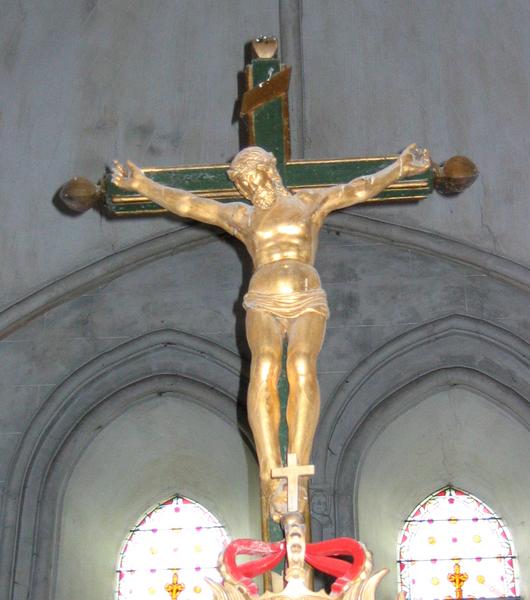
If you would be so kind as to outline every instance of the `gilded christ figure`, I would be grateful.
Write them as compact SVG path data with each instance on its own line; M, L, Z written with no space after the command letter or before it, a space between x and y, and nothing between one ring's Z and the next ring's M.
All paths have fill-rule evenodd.
M246 333L252 356L247 406L249 422L254 436L259 464L262 495L268 504L279 482L271 478L271 469L281 466L279 437L280 407L277 385L280 373L284 338L287 340L287 374L289 385L287 413L288 435L288 453L296 453L300 465L309 464L313 440L319 416L320 398L316 370L317 358L322 345L329 312L325 293L314 265L320 227L329 213L355 204L368 202L388 186L402 178L420 174L430 167L429 153L413 144L406 148L394 163L371 175L359 177L348 183L320 190L307 190L293 194L284 186L276 168L276 161L273 155L259 147L248 147L239 152L231 162L228 175L238 190L251 204L236 202L223 203L155 183L130 161L124 166L115 161L112 181L119 187L136 192L178 215L220 227L242 242L252 257L254 270L244 302L246 313Z

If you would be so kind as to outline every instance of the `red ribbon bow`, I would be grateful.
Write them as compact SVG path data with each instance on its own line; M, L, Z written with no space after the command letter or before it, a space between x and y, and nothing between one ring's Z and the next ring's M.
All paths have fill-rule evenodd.
M346 585L355 579L361 572L366 559L366 554L363 546L358 542L350 538L338 538L321 542L306 545L305 561L314 568L336 578L331 588L332 594L336 595L342 592ZM224 563L228 573L237 581L246 587L252 595L258 595L258 589L252 578L271 570L286 556L285 542L269 543L248 539L239 539L231 542L224 551ZM236 561L237 557L242 555L262 557L238 565ZM351 557L351 562L338 557Z

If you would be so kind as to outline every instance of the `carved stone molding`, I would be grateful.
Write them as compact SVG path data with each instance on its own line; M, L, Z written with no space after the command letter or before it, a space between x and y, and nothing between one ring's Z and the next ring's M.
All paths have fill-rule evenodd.
M350 234L354 233L368 235L385 242L394 244L465 265L505 282L530 292L530 269L510 259L493 254L470 244L429 231L422 231L408 226L391 223L352 212L343 211L342 213L334 213L328 218L327 225L332 231L343 231Z
M392 420L435 392L457 386L476 391L530 429L530 345L505 330L484 321L469 317L455 315L427 323L393 339L364 360L343 381L322 417L316 437L314 459L319 476L314 482L315 487L328 484L335 492L335 507L336 535L356 535L357 529L355 518L357 479L362 467L363 453Z
M194 226L182 228L138 243L92 263L64 276L6 307L0 314L0 339L52 308L84 293L131 270L164 256L177 253L197 244L205 244L217 240L221 234L215 233L205 227ZM352 235L359 234L400 246L466 265L488 275L524 290L530 293L530 269L506 258L500 257L460 241L454 240L435 233L422 231L349 212L342 212L330 216L324 230Z
M205 244L217 240L220 234L213 233L205 227L185 227L138 243L109 255L63 276L10 305L0 312L0 339L50 309L74 298L104 283L154 260L189 248L197 244Z
M22 441L8 478L0 569L0 596L14 600L25 598L48 599L54 574L58 510L66 482L82 452L101 429L133 405L154 394L177 393L213 412L236 429L240 429L237 402L241 379L247 379L238 356L215 344L183 332L165 330L147 334L104 353L83 366L53 391L37 414ZM248 430L242 433L249 438Z

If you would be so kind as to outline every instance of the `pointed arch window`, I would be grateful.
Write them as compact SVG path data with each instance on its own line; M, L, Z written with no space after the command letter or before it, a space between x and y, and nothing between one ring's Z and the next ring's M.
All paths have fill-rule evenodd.
M398 545L398 567L399 589L410 600L439 600L459 597L454 582L455 565L464 580L461 592L463 598L506 597L518 596L518 570L514 547L509 533L501 518L477 498L462 490L448 486L431 495L417 506L406 521L400 535Z
M219 555L229 541L225 528L213 514L199 504L181 496L176 496L162 503L147 513L142 518L130 531L124 544L118 560L116 599L121 600L166 600L170 598L165 586L171 583L176 572L179 584L184 584L184 589L179 596L179 600L209 600L212 596L204 576L220 583L220 576L216 568Z

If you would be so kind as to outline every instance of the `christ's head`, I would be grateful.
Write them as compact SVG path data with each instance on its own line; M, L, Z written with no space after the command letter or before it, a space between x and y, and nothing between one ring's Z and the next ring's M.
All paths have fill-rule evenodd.
M259 208L265 209L270 207L276 201L276 192L284 186L276 168L276 159L274 155L257 146L251 146L240 151L233 159L227 173L240 193Z

